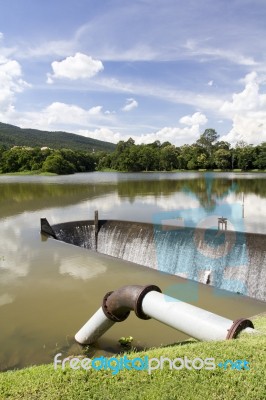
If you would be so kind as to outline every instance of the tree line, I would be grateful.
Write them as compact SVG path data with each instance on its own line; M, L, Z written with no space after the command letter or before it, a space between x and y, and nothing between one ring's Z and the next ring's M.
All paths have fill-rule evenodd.
M3 145L0 149L0 173L20 172L29 171L54 173L59 175L64 174L71 174L77 172L87 172L94 171L97 163L97 159L93 152L91 153L79 151L75 151L67 149L55 150L47 148L29 147L24 147L16 146L10 149L6 149Z
M223 141L219 141L219 136L214 129L206 129L197 141L190 145L185 145L177 147L168 142L161 143L158 141L148 144L136 145L132 138L118 143L114 152L102 154L98 164L98 169L111 168L120 171L136 172L139 171L159 171L186 170L212 169L227 170L239 169L241 170L266 169L266 142L257 146L249 145L242 141L237 143L235 147L231 147L230 143Z
M4 146L0 146L0 173L31 171L46 172L61 174L69 174L77 172L88 172L98 170L115 169L113 170L128 172L151 171L194 170L208 169L227 170L239 169L244 171L257 169L262 170L266 169L266 142L256 146L247 144L239 141L234 148L227 142L219 140L219 136L214 129L206 129L195 143L178 147L168 142L155 141L154 143L137 145L132 138L118 142L113 152L100 151L96 152L78 151L67 149L58 149L18 146L8 149Z

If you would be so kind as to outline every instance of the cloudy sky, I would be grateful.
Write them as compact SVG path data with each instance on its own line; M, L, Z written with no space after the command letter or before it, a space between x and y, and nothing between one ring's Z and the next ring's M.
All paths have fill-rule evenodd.
M48 130L64 130L103 140L115 142L133 137L137 143L147 143L156 140L169 141L177 145L194 142L206 128L215 128L223 140L227 140L233 144L240 140L255 144L266 140L266 0L22 0L0 0L0 121L20 126Z

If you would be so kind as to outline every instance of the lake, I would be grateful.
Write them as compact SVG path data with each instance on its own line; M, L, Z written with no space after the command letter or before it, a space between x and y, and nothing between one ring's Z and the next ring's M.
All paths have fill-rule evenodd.
M157 284L164 292L170 287L184 285L190 291L198 294L191 303L231 319L250 316L266 311L266 302L226 292L219 294L210 286L200 284L135 264L47 238L40 234L40 218L46 217L51 224L69 221L93 219L94 211L99 209L99 218L136 221L154 223L154 218L169 219L174 211L175 215L183 215L184 210L192 210L190 223L207 220L209 214L229 210L233 214L236 209L240 210L239 223L243 231L266 234L266 173L107 173L96 172L63 176L0 176L0 328L0 370L19 368L27 365L52 362L55 354L61 351L64 355L81 353L82 349L74 340L74 335L79 329L100 306L105 293L127 284ZM89 355L102 354L107 355L122 351L118 341L121 336L134 336L133 346L141 349L184 340L186 335L152 320L143 321L131 314L127 320L114 326L93 346L88 349Z

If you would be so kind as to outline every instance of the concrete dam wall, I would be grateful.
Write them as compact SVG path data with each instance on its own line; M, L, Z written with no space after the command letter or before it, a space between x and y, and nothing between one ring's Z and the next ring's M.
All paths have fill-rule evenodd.
M76 221L53 225L52 228L57 239L77 246L97 251L101 253L143 265L167 273L176 275L203 283L207 283L221 289L243 294L266 302L266 235L230 231L177 227L125 221L106 220L99 220L98 225L95 230L94 221Z

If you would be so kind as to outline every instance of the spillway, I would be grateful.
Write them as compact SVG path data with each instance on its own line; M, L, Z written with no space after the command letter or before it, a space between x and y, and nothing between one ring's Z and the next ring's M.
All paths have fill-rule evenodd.
M99 220L96 229L93 221L82 221L68 222L51 226L56 238L67 243L97 251L104 254L139 264L162 272L176 275L203 283L207 283L217 288L249 296L266 302L266 235L231 231L223 231L212 229L205 229L160 225L127 221L105 220Z

